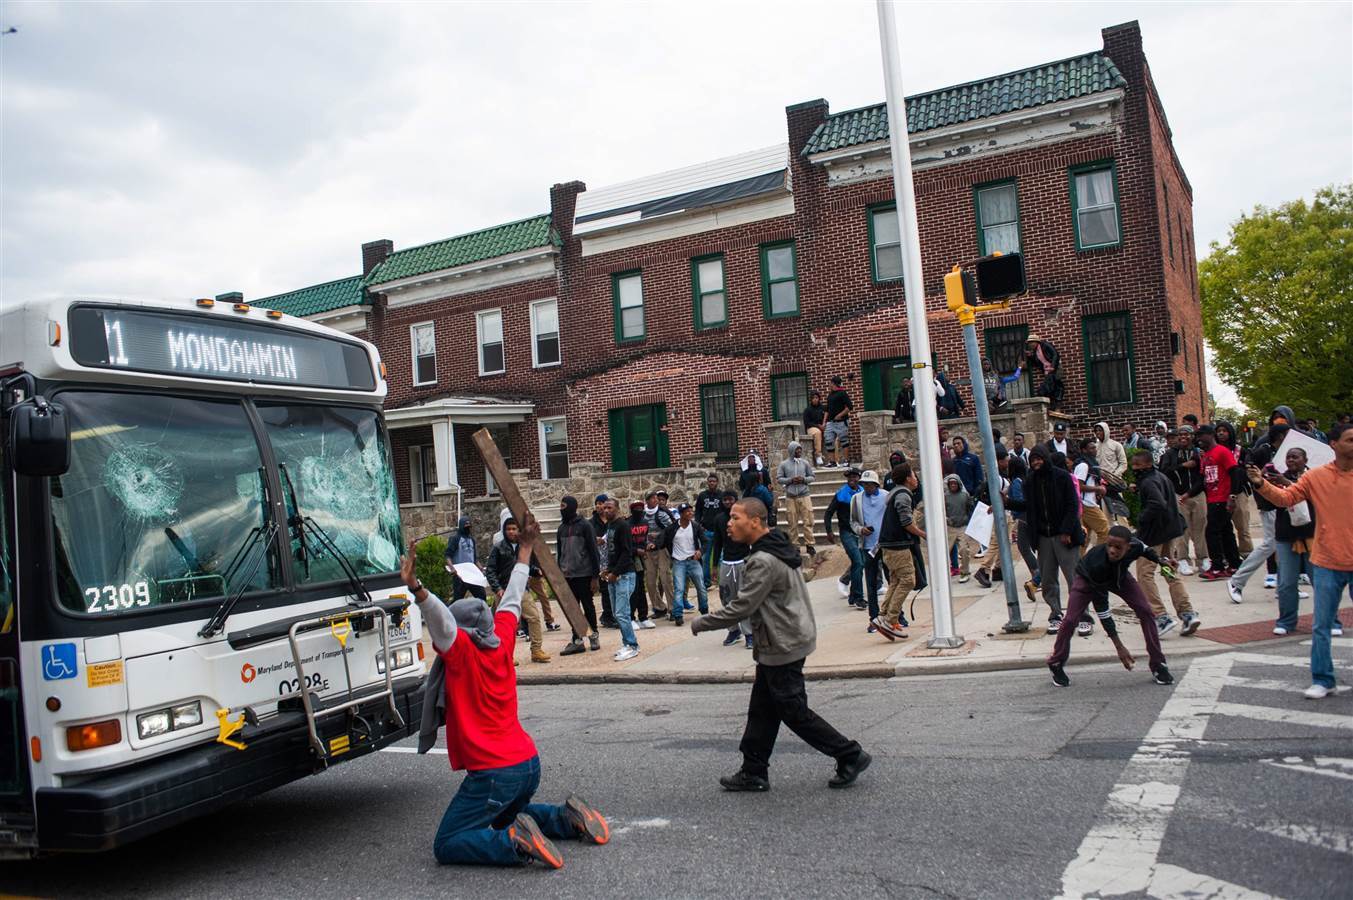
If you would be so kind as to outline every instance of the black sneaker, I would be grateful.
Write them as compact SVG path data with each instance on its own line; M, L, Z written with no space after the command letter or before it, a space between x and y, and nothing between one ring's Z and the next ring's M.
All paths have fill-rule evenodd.
M1162 664L1152 672L1155 683L1163 685L1169 685L1174 683L1174 679L1166 666Z
M619 622L612 616L605 616L601 618L600 623L602 627L613 629L619 629Z
M599 635L594 632L589 637L589 646L591 651L600 651L600 646Z
M534 819L523 813L517 816L508 830L508 835L518 855L525 861L536 860L555 869L563 868L564 863L561 854L552 842L543 833Z
M581 841L598 845L608 844L610 835L609 826L605 818L580 797L573 795L568 798L565 804L564 814L577 831Z
M585 652L584 644L579 640L573 640L558 654L561 656L566 656L579 654Z
M834 789L839 789L848 787L855 782L862 773L868 768L872 761L872 757L865 750L860 750L857 755L849 761L839 761L836 774L829 779L828 786Z
M684 620L682 616L677 616L672 619L674 625L679 628L684 626Z
M1056 686L1063 687L1069 686L1070 682L1069 678L1066 674L1062 665L1058 664L1049 663L1048 667L1052 675L1053 682Z
M982 569L978 569L973 578L986 589L992 587L992 578Z
M735 628L730 630L723 641L723 646L731 646L741 641L742 637L739 629Z
M767 792L770 788L768 779L748 774L741 769L731 775L720 777L719 782L726 791L735 792Z

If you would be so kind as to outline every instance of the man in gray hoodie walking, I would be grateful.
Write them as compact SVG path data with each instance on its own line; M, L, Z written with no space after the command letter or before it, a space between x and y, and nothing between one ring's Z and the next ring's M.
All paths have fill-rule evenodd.
M727 530L731 539L751 546L738 596L716 613L699 616L691 622L692 634L726 629L747 618L753 630L756 676L750 699L746 726L740 746L743 766L733 774L719 779L726 791L769 791L769 761L782 722L813 748L837 761L836 773L827 781L830 788L843 788L851 785L873 760L858 743L845 737L808 707L803 671L805 659L815 649L816 625L801 567L800 554L783 534L768 527L768 511L758 499L746 498L733 505Z
M777 480L784 490L786 510L789 524L789 541L796 543L810 555L815 555L815 543L812 531L813 513L810 495L810 486L814 480L814 468L804 456L801 444L792 440L788 445L788 456L777 468Z

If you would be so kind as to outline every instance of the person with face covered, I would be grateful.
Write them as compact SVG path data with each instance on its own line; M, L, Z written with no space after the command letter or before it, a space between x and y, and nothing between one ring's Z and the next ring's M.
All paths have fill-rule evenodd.
M588 637L590 648L595 651L600 649L596 608L593 602L592 587L600 572L600 558L595 534L589 522L578 515L576 497L564 496L560 504L561 522L558 528L556 544L559 566L575 598L582 608L591 631ZM582 637L574 632L571 642L560 652L561 656L578 654L584 651Z
M423 586L416 573L416 544L401 561L401 578L411 591L426 624L436 656L426 680L417 752L431 750L443 725L451 768L467 772L443 817L432 845L438 863L516 866L535 861L558 870L564 861L555 841L574 840L600 845L610 841L606 818L579 796L570 796L562 806L533 802L542 775L537 746L520 724L513 655L521 604L529 575L531 555L540 531L530 515L521 529L517 557L496 614L479 598L465 598L447 607Z
M1108 604L1108 593L1117 594L1136 613L1147 647L1150 670L1156 683L1166 685L1173 683L1161 646L1157 627L1148 602L1129 570L1133 562L1143 557L1159 565L1173 565L1173 560L1161 556L1134 537L1126 526L1115 526L1110 529L1107 541L1092 548L1078 561L1069 595L1067 613L1058 631L1054 649L1046 661L1055 685L1066 688L1070 681L1063 668L1070 651L1070 639L1075 629L1074 622L1094 604L1105 632L1110 638L1124 667L1130 671L1135 661L1119 638Z

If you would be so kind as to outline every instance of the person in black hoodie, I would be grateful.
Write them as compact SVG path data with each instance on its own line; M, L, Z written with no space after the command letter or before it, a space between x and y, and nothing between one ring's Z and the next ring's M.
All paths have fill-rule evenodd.
M630 515L627 521L631 540L632 562L636 576L635 588L631 598L631 605L639 629L648 630L657 628L651 618L647 597L644 569L647 549L649 527L643 500L635 500L630 503L629 508Z
M816 625L806 584L800 571L800 553L782 531L771 531L764 503L749 497L733 505L727 536L751 547L741 587L735 599L720 610L692 619L691 633L727 628L749 618L755 639L756 676L749 703L746 726L740 746L744 762L737 772L719 779L725 790L763 792L769 790L769 760L782 722L816 750L836 760L836 773L827 781L831 788L844 788L854 783L873 759L857 742L842 735L808 706L803 671L806 658L816 647Z
M1129 461L1135 478L1132 488L1141 500L1141 510L1138 517L1138 538L1160 557L1169 557L1169 547L1184 533L1184 520L1179 512L1174 488L1169 479L1153 466L1150 451L1140 450L1134 452ZM1161 600L1155 580L1157 565L1143 554L1136 562L1136 576L1155 617L1159 634L1163 635L1175 626L1174 620L1169 617ZM1172 603L1183 626L1181 634L1188 637L1197 631L1201 620L1192 607L1187 589L1180 578L1172 572L1164 575Z
M1036 552L1040 565L1040 586L1051 611L1047 633L1056 633L1062 623L1062 612L1059 573L1070 586L1073 582L1080 547L1084 542L1084 534L1079 517L1079 501L1076 482L1068 471L1053 464L1045 446L1037 445L1030 450L1030 474L1025 487L1026 514L1031 533L1038 542Z
M1121 525L1110 528L1108 540L1088 551L1075 567L1075 576L1069 595L1067 616L1058 632L1054 648L1047 661L1055 685L1064 687L1070 684L1063 667L1069 655L1070 638L1074 629L1072 623L1094 603L1098 609L1102 626L1114 644L1120 660L1126 669L1131 670L1134 660L1119 638L1107 601L1108 593L1117 594L1137 615L1147 647L1150 669L1157 684L1173 684L1173 678L1167 667L1158 632L1148 602L1127 567L1136 560L1144 557L1158 564L1172 566L1173 560L1159 555L1133 536L1129 529Z
M599 556L599 569L606 569L605 544L605 535L608 525L605 515L605 509L610 497L606 493L597 494L594 503L594 511L588 520L596 537ZM598 580L598 588L602 605L600 626L614 629L619 627L612 610L612 595L606 584Z
M561 520L556 537L556 544L559 566L576 601L581 605L591 631L589 638L590 649L600 650L596 611L592 595L592 585L600 570L600 560L595 533L588 521L578 515L576 497L564 496L560 504ZM560 655L573 655L584 651L583 639L575 632L570 643L561 651Z

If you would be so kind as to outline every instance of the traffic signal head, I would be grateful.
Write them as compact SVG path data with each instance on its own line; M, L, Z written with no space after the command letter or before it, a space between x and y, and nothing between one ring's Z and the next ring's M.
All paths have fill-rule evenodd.
M1025 273L1022 255L1018 253L1004 254L999 253L981 258L975 263L976 281L976 294L982 303L997 301L1024 293L1026 289Z
M976 288L971 274L963 270L958 266L954 266L951 272L945 275L944 281L948 308L956 312L966 306L976 305L978 301Z

